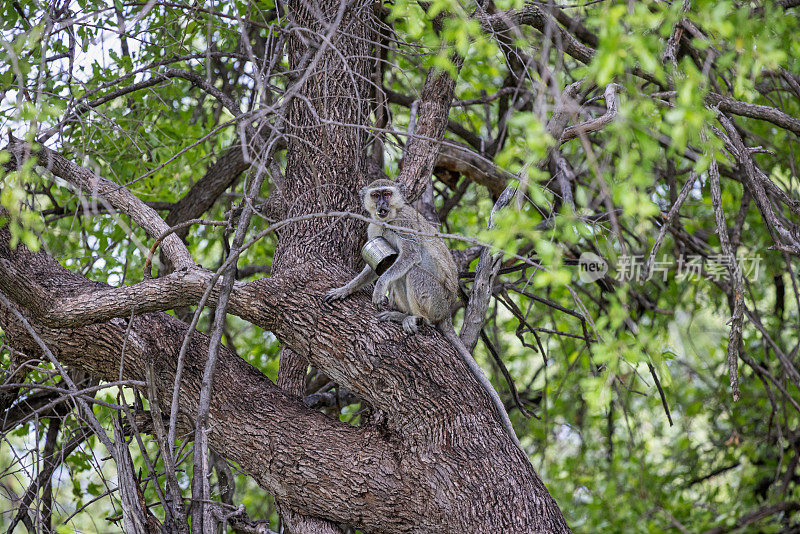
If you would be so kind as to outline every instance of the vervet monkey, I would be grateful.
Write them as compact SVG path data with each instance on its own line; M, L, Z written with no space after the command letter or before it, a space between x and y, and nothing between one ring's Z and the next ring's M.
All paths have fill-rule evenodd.
M369 239L382 235L398 252L398 257L390 267L379 277L368 264L350 283L325 293L325 301L329 302L345 298L369 283L376 282L371 301L379 310L384 307L387 291L390 310L382 311L378 314L379 320L398 322L407 334L417 333L419 320L435 325L456 350L490 398L503 425L515 444L524 452L516 436L503 404L491 384L455 332L452 322L451 314L457 299L458 288L457 267L445 242L436 235L436 229L413 207L406 201L404 185L380 178L362 189L360 194L364 209L376 220L416 231L406 233L401 230L389 229L371 222L368 228Z

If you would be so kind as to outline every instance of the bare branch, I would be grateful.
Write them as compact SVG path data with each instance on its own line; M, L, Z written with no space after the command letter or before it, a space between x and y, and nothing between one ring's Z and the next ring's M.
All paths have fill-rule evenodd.
M703 534L722 534L743 528L756 522L774 515L794 511L800 509L800 503L795 501L786 501L771 505L764 506L742 516L737 519L733 524L720 526L704 531Z
M614 120L618 111L618 103L617 96L622 87L615 83L607 85L605 92L605 98L607 107L607 111L601 116L576 125L565 128L559 140L559 144L563 144L568 141L577 137L602 129Z
M446 130L456 135L464 140L468 144L477 150L481 150L481 147L486 144L482 139L459 123L451 119L447 119L446 126ZM383 87L388 102L410 108L417 99L410 96L399 93Z
M733 122L723 114L719 113L718 118L725 130L735 151L734 155L744 169L743 182L755 200L756 204L764 219L765 224L773 239L776 248L795 254L800 254L800 243L784 225L775 213L774 208L765 191L764 186L759 177L759 173L751 154L747 149Z

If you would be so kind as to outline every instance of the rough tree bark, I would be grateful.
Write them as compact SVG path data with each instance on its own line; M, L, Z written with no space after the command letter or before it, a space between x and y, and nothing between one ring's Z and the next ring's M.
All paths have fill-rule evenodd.
M214 450L233 461L279 499L281 509L299 531L336 531L335 523L351 525L367 532L568 532L563 516L526 457L515 447L496 420L487 397L444 338L425 326L417 336L406 336L398 326L378 322L366 293L328 307L321 298L325 291L351 276L364 227L352 220L313 219L281 230L271 277L235 285L228 311L273 333L283 345L280 388L224 347L219 356L209 417L210 442ZM146 380L148 363L157 370L155 389L163 405L169 406L178 353L187 325L160 311L196 303L212 273L193 267L122 289L98 284L68 271L47 255L9 247L10 235L0 231L0 290L11 298L62 362L111 381L118 378L121 348L125 342L124 379ZM371 2L317 3L313 14L304 1L289 1L287 8L299 30L290 37L290 66L312 68L285 118L288 136L286 180L281 191L289 217L331 209L358 211L357 189L367 180L366 150L373 43L376 39ZM351 427L305 407L296 386L308 362L385 414L380 427ZM208 337L195 332L188 353L180 391L181 431L191 433L208 346ZM0 309L0 324L15 349L39 350L9 309ZM404 167L403 174L411 177L431 170ZM430 168L436 157L416 157ZM440 139L444 122L437 124Z

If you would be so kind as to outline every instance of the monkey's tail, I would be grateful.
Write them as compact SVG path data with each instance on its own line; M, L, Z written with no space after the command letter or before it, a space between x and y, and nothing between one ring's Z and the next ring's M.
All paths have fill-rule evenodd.
M451 321L446 319L437 325L438 329L456 350L461 358L466 363L474 377L478 380L482 387L489 397L495 409L497 415L509 436L518 448L527 456L523 448L516 435L504 406L497 393L486 376L483 371L466 348L461 340L456 333Z

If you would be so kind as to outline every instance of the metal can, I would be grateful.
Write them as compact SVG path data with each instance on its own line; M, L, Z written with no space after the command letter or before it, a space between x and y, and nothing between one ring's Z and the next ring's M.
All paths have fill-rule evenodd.
M381 275L393 264L399 254L386 239L381 236L378 236L367 241L361 250L362 259L374 270L376 274Z

